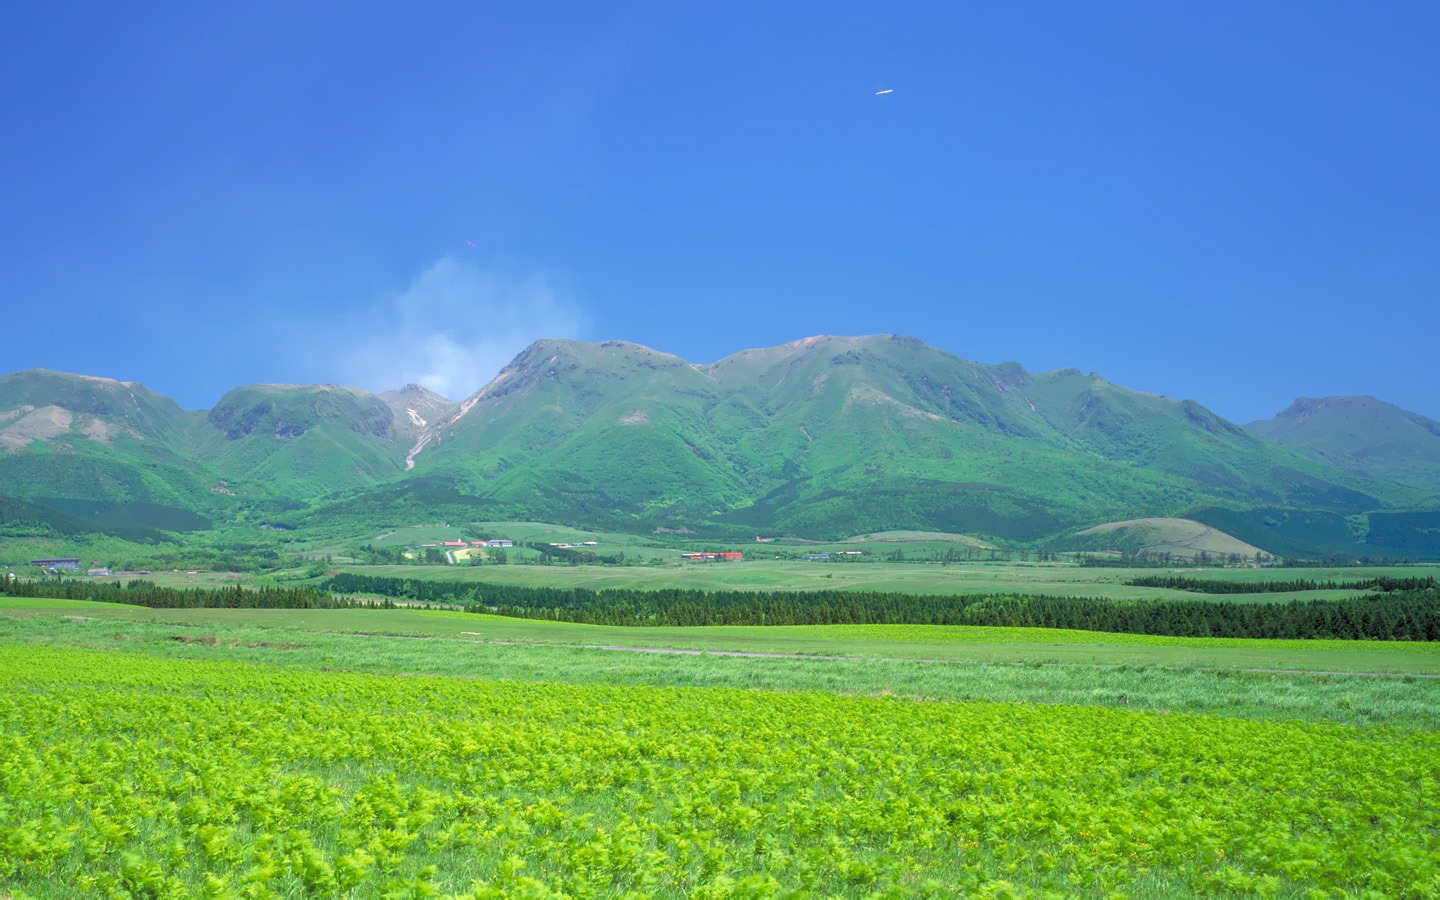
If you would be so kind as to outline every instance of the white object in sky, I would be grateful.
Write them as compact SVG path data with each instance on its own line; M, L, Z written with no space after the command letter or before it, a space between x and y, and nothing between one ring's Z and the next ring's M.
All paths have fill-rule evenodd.
M892 93L894 89L885 88L875 91L876 96L885 94Z

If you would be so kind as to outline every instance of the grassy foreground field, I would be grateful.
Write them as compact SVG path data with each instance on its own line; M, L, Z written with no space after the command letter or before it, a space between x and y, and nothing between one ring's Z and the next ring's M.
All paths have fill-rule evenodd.
M988 700L1212 713L1243 717L1440 728L1440 679L1403 672L1407 664L1435 664L1430 645L1396 644L1384 677L1346 673L1371 670L1377 660L1363 652L1351 657L1338 647L1323 659L1335 674L1259 671L1217 665L1223 660L1206 657L1207 666L1179 662L1145 663L1146 642L1091 646L1106 661L1047 662L1057 645L1004 643L1025 630L952 628L961 639L949 644L946 662L927 662L896 637L897 655L883 656L884 643L840 645L832 649L866 650L869 656L754 656L674 654L603 648L648 646L637 642L655 629L618 629L595 626L558 626L571 643L532 640L558 633L503 629L509 625L546 624L469 615L399 611L288 611L104 609L97 603L92 608L0 609L0 641L202 660L229 660L267 666L398 675L418 674L608 685L718 686L781 691L823 691L852 695L893 695L925 700ZM712 629L675 629L670 646L691 642L711 650L765 653L742 634L707 636ZM947 646L930 643L919 648L943 654ZM466 632L495 625L487 637ZM835 640L844 641L844 626L838 626Z
M1440 890L1435 868L1440 811L1435 765L1440 742L1430 733L1066 706L934 703L828 694L389 677L0 643L0 787L6 800L0 885L45 896L82 892L161 896L284 894L535 896L637 892L673 896L765 896L794 891L837 895L1127 891L1142 894L1290 892L1306 888L1422 895Z
M250 626L308 631L442 637L457 640L548 645L632 647L878 659L928 660L961 663L1014 663L1096 665L1145 665L1348 673L1440 675L1440 644L1397 641L1283 640L1172 637L1058 629L915 625L733 626L685 627L617 627L501 617L474 613L416 609L370 610L154 609L80 601L0 598L0 614L23 615L47 609L87 609L87 618L170 624L199 628Z
M1122 893L1129 895L1362 893L1427 896L1440 891L1440 678L1243 671L1246 661L1298 655L1334 671L1434 671L1434 646L1381 642L1223 641L1019 629L895 626L621 629L422 610L159 610L72 601L13 599L0 605L0 894L458 896L650 895L702 896ZM597 649L649 645L864 657L856 659L672 655Z

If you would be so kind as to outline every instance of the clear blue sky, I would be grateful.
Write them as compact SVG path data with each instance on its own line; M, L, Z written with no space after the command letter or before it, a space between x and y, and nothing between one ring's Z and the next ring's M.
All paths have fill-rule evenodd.
M210 407L227 388L250 382L336 381L380 389L422 379L457 399L476 389L530 339L552 336L636 341L699 362L812 334L906 333L972 360L1017 361L1036 371L1073 366L1133 388L1195 399L1238 422L1271 415L1298 396L1367 393L1440 419L1434 355L1440 323L1440 6L1432 2L962 3L9 3L0 17L2 371L41 367L138 380L192 408Z

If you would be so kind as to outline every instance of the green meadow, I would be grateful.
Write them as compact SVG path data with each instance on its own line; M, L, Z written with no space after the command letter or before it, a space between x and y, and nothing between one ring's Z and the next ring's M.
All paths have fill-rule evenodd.
M931 697L1024 697L1041 702L1083 702L1090 692L1114 689L1125 705L1224 710L1232 708L1231 685L1254 689L1245 703L1268 709L1269 694L1290 698L1353 691L1407 694L1419 703L1404 716L1426 719L1440 713L1440 682L1440 646L1425 643L1362 641L1280 641L1131 635L1045 629L950 626L860 625L673 628L629 628L524 620L441 610L303 610L153 609L76 601L5 599L0 600L0 631L10 639L107 649L141 647L147 652L244 659L265 664L324 666L363 671L601 680L617 677L628 683L697 684L718 683L789 690L823 688L859 693L892 692ZM1359 703L1372 713L1384 704ZM1331 709L1343 719L1351 712Z
M1263 569L1175 567L1171 569L1082 567L1071 565L1008 563L941 564L873 561L857 562L747 559L737 562L678 562L662 566L512 565L458 566L336 566L341 571L384 577L487 583L532 587L658 590L662 589L790 591L819 590L875 591L941 595L983 593L1041 594L1059 596L1099 596L1130 599L1197 596L1178 590L1126 586L1123 582L1137 577L1171 574L1254 583L1303 579L1338 582L1361 580L1387 574L1402 577L1433 574L1434 568L1382 567ZM1359 590L1326 590L1226 595L1229 602L1283 602L1293 599L1330 599L1361 595Z
M1428 895L1436 892L1440 644L1367 641L1282 641L1144 636L1053 629L860 625L622 629L428 609L160 609L66 600L0 597L0 894L19 896L666 896L681 897L1033 895Z
M1351 688L1298 682L1297 705L1287 705L1271 683L1193 684L1157 709L1129 699L1161 696L1129 671L1118 684L1096 677L1073 703L1053 681L1041 696L992 681L912 700L914 662L878 670L885 690L856 692L865 674L836 672L805 686L776 684L775 660L706 660L699 686L666 685L667 671L584 666L596 651L486 646L464 679L398 671L386 650L254 639L247 630L202 633L107 627L107 649L85 648L83 631L50 639L33 618L11 623L0 639L1 891L18 896L670 897L1139 895L1428 895L1440 888L1433 861L1439 851L1434 728L1410 719L1427 704L1414 683L1374 680ZM312 664L316 654L368 658L359 672ZM1230 708L1201 713L1183 707L1202 693ZM993 667L968 671L1029 674L1023 669ZM999 701L973 696L997 689L1010 695ZM1331 708L1351 721L1325 721Z
M43 601L2 598L0 610L19 617L46 609L90 609L86 615L102 621L169 624L195 628L256 627L305 631L443 638L476 642L673 649L867 659L930 660L953 663L1046 663L1092 666L1156 665L1160 666L1298 670L1351 673L1440 674L1440 645L1413 642L1268 640L1118 634L1057 629L902 625L620 627L520 619L445 610L396 609L388 610L153 609L76 601Z

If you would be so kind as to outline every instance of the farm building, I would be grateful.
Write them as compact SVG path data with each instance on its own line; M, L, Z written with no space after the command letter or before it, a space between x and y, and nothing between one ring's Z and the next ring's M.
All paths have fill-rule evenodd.
M101 567L103 568L92 568L87 570L87 576L102 577L109 576L112 574L110 569Z
M492 539L484 542L484 546L502 548L514 546L514 541L510 539Z
M807 554L803 557L805 560L818 561L828 561L830 558L830 554L826 553L821 553L819 554Z
M466 547L467 543L464 541L443 541L439 543L441 547L459 548Z
M681 558L690 560L713 561L719 560L724 561L731 561L743 559L743 553L737 552L705 552L701 553L691 553L681 554Z
M35 559L30 562L30 566L52 569L58 569L62 568L69 569L78 570L81 561L77 558L47 558L45 559Z

